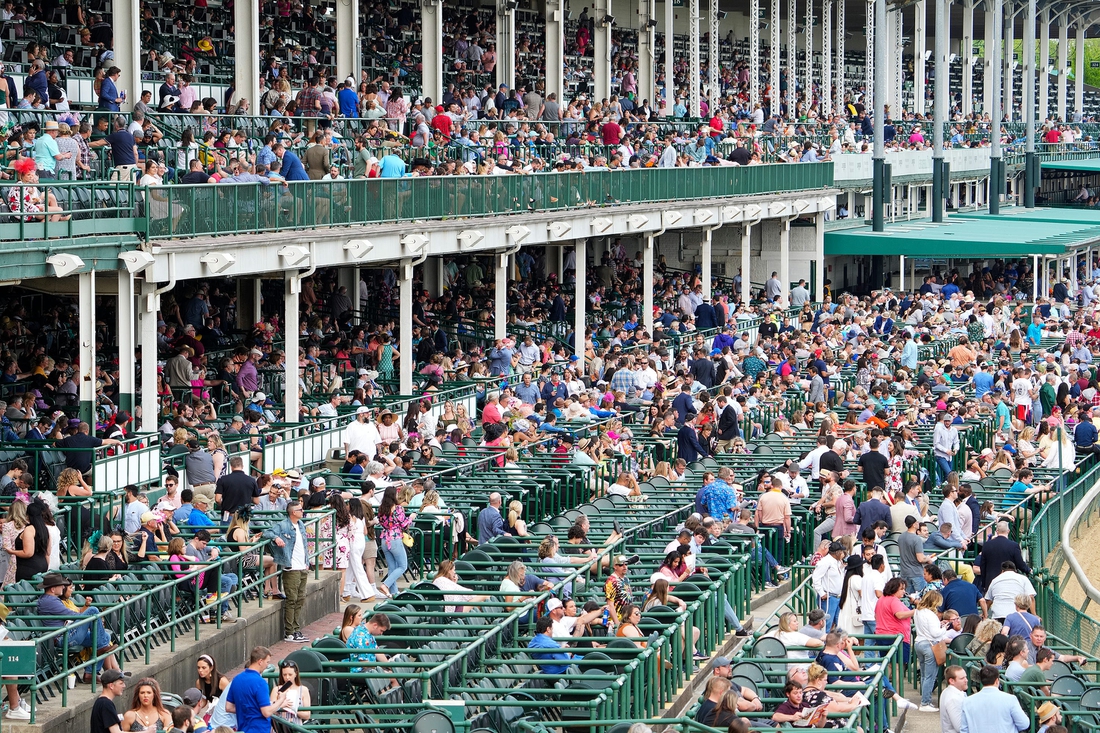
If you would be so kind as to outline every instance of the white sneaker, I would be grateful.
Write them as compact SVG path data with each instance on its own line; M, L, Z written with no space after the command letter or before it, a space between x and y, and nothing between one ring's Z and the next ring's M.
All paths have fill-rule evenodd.
M920 705L918 709L919 712L934 713L939 711L939 708L934 705Z
M30 713L30 707L25 698L20 698L19 709L24 710Z
M898 696L893 697L896 701L896 702L899 709L915 709L919 706L905 698Z
M24 710L20 707L15 709L10 709L4 714L5 719L12 720L20 720L29 721L31 717L29 710Z

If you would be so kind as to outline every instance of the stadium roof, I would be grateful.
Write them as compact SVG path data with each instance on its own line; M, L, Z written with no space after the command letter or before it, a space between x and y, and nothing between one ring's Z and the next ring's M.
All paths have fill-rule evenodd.
M1077 160L1049 161L1042 161L1042 169L1046 171L1056 171L1080 173L1100 173L1100 157Z
M1073 249L1100 242L1100 213L1076 209L1042 209L1029 212L1022 209L1006 209L1004 215L994 216L981 212L949 216L942 224L924 220L887 224L884 232L874 233L869 225L825 232L825 255L830 256L901 255L920 258L977 259L1039 255L1059 255Z

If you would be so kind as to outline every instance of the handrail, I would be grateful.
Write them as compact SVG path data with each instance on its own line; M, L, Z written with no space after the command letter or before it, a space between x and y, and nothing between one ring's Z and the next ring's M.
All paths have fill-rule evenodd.
M1062 530L1062 547L1065 558L1078 582L1089 600L1100 604L1100 591L1090 581L1080 565L1072 548L1070 539L1072 531L1085 513L1091 511L1095 502L1100 496L1100 481L1098 481L1083 499L1077 503L1064 524Z

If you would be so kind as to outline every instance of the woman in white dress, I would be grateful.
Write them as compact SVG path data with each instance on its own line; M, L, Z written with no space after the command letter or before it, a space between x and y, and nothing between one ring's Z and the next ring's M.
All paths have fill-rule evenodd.
M348 500L348 507L351 520L349 531L351 539L348 563L348 570L343 591L343 596L350 597L357 594L364 604L377 596L377 590L368 578L364 556L368 542L374 543L373 538L368 538L368 531L363 506L359 499L353 498Z

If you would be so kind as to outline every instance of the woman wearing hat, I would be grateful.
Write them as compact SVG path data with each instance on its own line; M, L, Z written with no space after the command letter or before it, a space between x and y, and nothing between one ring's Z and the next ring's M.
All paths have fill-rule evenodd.
M852 555L847 559L837 618L837 626L852 634L863 633L863 624L860 605L862 596L862 582L864 567L864 559L859 555Z
M18 175L19 184L10 188L8 194L8 207L14 214L23 213L26 221L45 221L47 211L51 222L67 221L71 215L63 214L63 210L52 192L47 192L45 200L37 186L39 179L34 159L30 158L19 158L12 162L11 167Z

